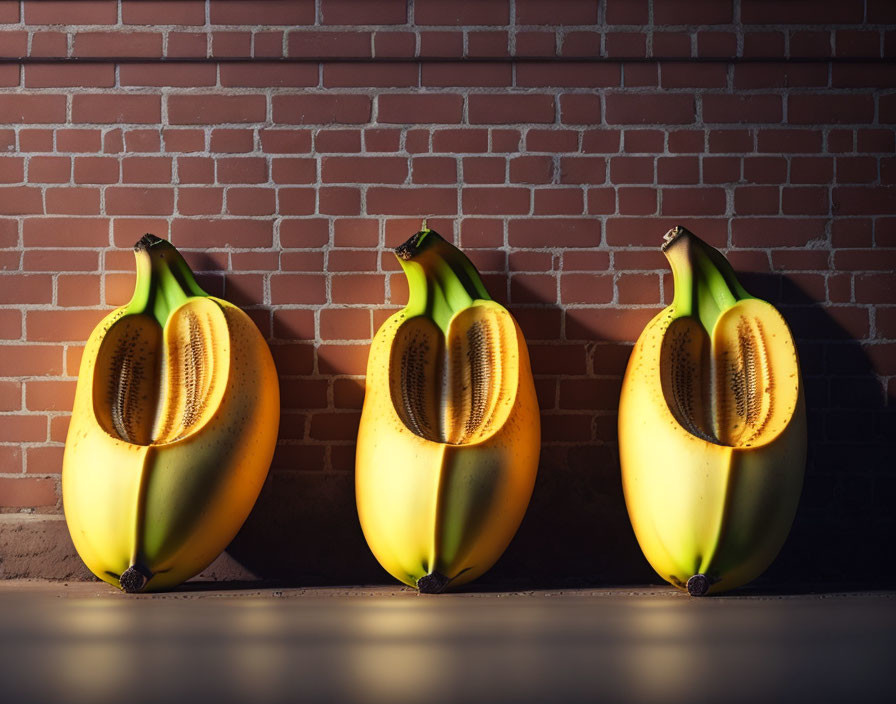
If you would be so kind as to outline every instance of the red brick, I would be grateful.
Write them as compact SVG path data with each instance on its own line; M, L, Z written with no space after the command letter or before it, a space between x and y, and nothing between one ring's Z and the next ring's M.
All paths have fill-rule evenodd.
M162 34L153 32L104 32L82 31L74 34L73 56L81 58L87 57L91 58L95 57L100 58L125 56L130 57L162 57Z
M0 183L21 183L24 179L24 158L18 157L0 156Z
M167 57L172 58L205 58L208 53L207 33L203 32L186 32L168 31L167 53Z
M662 65L661 70L662 88L723 88L727 86L727 64L713 64L669 63Z
M783 116L781 98L776 95L710 95L703 95L703 120L708 123L774 123L781 122Z
M284 33L281 31L262 31L254 33L254 39L253 54L255 57L278 58L283 57L283 39Z
M569 95L560 95L561 122L568 124L583 125L601 123L602 107L601 98L597 95L584 95L573 94Z
M691 38L690 34L683 32L661 31L655 31L653 35L653 56L664 58L673 58L690 57L692 53L691 44Z
M606 179L606 160L602 157L561 157L560 162L559 179L561 183L567 184L574 183L604 183Z
M22 269L26 271L38 271L56 273L66 271L96 271L98 267L98 256L96 251L68 249L29 249L24 252Z
M114 215L169 215L173 213L174 192L172 188L145 188L125 186L112 186L107 188L105 193L106 213Z
M573 130L529 129L526 135L526 152L548 152L553 153L578 151L579 138L577 132Z
M534 215L580 214L583 212L584 204L583 193L581 189L565 188L551 188L547 189L538 189L534 191Z
M872 303L876 305L883 303L896 303L896 287L893 282L894 277L892 272L881 274L861 274L854 277L855 299L857 303Z
M87 306L98 306L101 302L101 292L100 287L101 279L94 273L83 275L75 275L62 274L57 277L57 298L60 306L82 307Z
M832 32L828 30L824 31L813 30L811 31L797 31L791 30L790 35L790 53L791 57L824 57L831 56L832 52Z
M75 159L75 183L118 183L120 170L118 159L114 157L94 156L82 156ZM66 163L66 175L71 171L71 164Z
M361 197L360 190L356 188L326 187L321 187L318 191L319 204L318 209L321 214L329 214L346 216L361 214ZM383 203L393 202L391 197L382 197L384 193L380 192L374 195L376 202ZM373 189L369 189L368 194L368 211L370 208L370 196ZM381 189L386 191L391 189Z
M657 191L653 188L627 187L621 187L617 190L618 204L618 212L622 215L652 215L657 213Z
M507 166L506 158L498 157L465 157L463 161L464 184L500 184L506 182Z
M418 157L412 160L412 179L415 184L452 184L457 182L457 161L450 157Z
M841 2L834 0L790 0L785 3L770 3L765 0L743 0L741 8L741 20L746 24L807 24L811 25L824 24L834 24L861 23L864 18L864 8L862 3Z
M177 210L180 215L213 215L220 214L223 209L223 188L211 188L199 187L197 188L178 188Z
M488 152L489 133L483 129L445 129L433 131L432 140L432 152L454 152L467 153Z
M763 129L758 131L758 151L773 153L817 153L822 150L823 134L821 130L798 129Z
M21 186L5 187L0 187L0 215L38 214L43 212L43 206L40 189Z
M420 56L429 58L444 57L459 57L463 55L463 48L464 40L463 33L459 31L420 31Z
M323 86L328 87L410 87L418 85L418 70L415 64L403 62L385 63L350 64L338 62L338 63L323 63Z
M57 488L57 480L50 478L17 477L15 478L0 478L0 505L9 508L35 508L56 507L58 503ZM50 4L65 4L63 3L46 3Z
M109 245L109 221L104 218L52 218L39 217L23 219L23 242L25 247L104 247Z
M799 218L765 218L737 218L732 221L733 244L740 248L763 247L803 247L813 240L824 236L825 219Z
M350 183L402 183L407 179L408 171L407 160L402 157L323 157L321 171L323 182Z
M469 120L473 124L550 123L554 121L554 101L552 96L532 94L520 95L486 95L474 94L469 96L469 104L468 108Z
M615 32L609 33L605 36L605 52L606 56L615 58L624 57L628 58L633 57L645 57L647 53L647 35L642 32Z
M699 183L699 160L695 157L661 157L657 159L657 182L661 184L694 184Z
M610 160L610 181L615 184L624 183L654 183L654 159L650 157L615 157Z
M310 130L290 129L265 129L259 131L263 151L267 153L310 153L312 143Z
M371 98L365 95L314 94L277 96L273 97L273 118L275 122L283 124L329 124L333 123L350 124L359 124L369 122L371 115Z
M790 182L797 184L810 183L827 184L833 179L834 167L834 162L833 158L815 157L792 157L790 167ZM841 158L838 162L844 162Z
M485 63L469 61L462 64L455 62L442 63L426 62L421 66L421 85L439 87L461 86L478 87L502 87L512 84L512 66L508 63Z
M606 64L583 62L543 63L534 62L518 64L516 68L516 85L522 87L616 87L621 84L621 67L617 64L606 63Z
M529 189L504 187L469 187L462 190L463 211L467 215L527 214L530 210L531 204L531 194Z
M532 31L517 31L515 40L517 56L545 56L547 57L556 55L556 35L554 32Z
M60 214L89 215L98 214L100 210L100 190L96 188L81 188L65 186L67 187L48 188L45 192L45 213L50 214Z
M180 0L175 3L163 0L123 0L121 4L121 15L123 24L143 25L205 25L205 3L201 0Z
M520 156L510 160L510 183L519 183L546 184L551 183L553 177L554 167L552 158L545 156Z
M40 123L64 123L66 119L66 96L62 95L30 94L5 95L0 104L0 123L15 124Z
M509 5L507 0L491 0L485 3L475 0L455 0L449 3L445 3L440 0L419 0L415 3L414 18L416 25L435 25L439 26L448 25L470 26L483 25L506 25L509 21Z
M432 123L454 123L462 121L463 97L459 95L434 95L426 94L414 95L386 94L378 96L378 121L382 123L407 124Z
M695 120L696 108L693 96L677 94L612 94L606 96L606 121L611 124L689 124Z
M873 96L869 94L852 94L847 100L835 95L821 94L793 94L788 97L788 122L792 124L810 124L814 125L825 124L867 123L873 119L874 109L874 103Z
M725 213L726 207L725 189L713 188L679 188L673 189L663 188L662 193L662 204L661 211L663 215L721 215Z
M187 183L213 183L215 179L214 174L214 160L207 157L186 157L182 156L177 158L177 166L178 182L182 184Z
M307 57L369 57L371 53L371 33L362 31L338 32L333 31L325 32L302 30L290 33L288 40L288 55L294 57L302 56Z
M266 100L264 95L170 95L168 99L168 115L170 124L206 124L219 125L225 123L247 123L264 121L266 114Z
M312 183L316 181L317 177L317 163L315 159L309 158L275 158L271 160L272 174L272 180L276 183Z
M375 304L384 302L385 292L385 276L381 274L346 274L330 277L332 304Z
M270 292L272 304L286 304L301 305L322 304L326 302L326 281L323 274L307 274L275 273L270 276Z
M217 68L215 64L181 63L156 64L151 63L127 63L119 65L119 79L122 86L196 87L201 86L214 86L217 81Z
M728 24L733 21L732 0L653 0L653 22L658 25L699 25Z
M748 186L736 188L734 192L734 204L735 212L739 215L779 214L780 209L780 195L778 187L762 186L756 187Z
M441 214L453 214L457 212L457 194L456 189L434 188L395 188L373 187L368 189L367 196L367 213L376 214L434 215Z
M743 176L745 180L751 183L761 183L780 184L785 182L787 178L787 161L781 157L748 157L743 160Z
M416 34L404 31L396 32L377 31L374 36L374 55L378 58L413 57L416 51Z
M122 161L122 183L165 184L171 182L172 168L172 159L168 157L125 157Z
M28 64L25 68L25 86L35 88L68 86L83 87L110 87L115 85L115 67L111 64L60 64Z
M508 34L506 31L474 31L467 34L467 55L470 57L505 57L509 55L509 51L508 47L509 43Z
M400 142L402 133L400 129L386 128L379 128L377 129L366 129L363 134L365 150L369 152L395 152L400 150Z
M235 183L239 184L260 183L268 181L267 162L264 158L256 157L225 157L216 159L216 178L219 183Z
M45 57L54 58L66 56L68 52L68 41L67 34L63 32L49 31L44 28L43 31L32 33L30 56L33 58Z
M72 170L72 159L67 157L33 156L29 159L28 172L28 182L33 183L63 183L70 181Z
M896 186L862 187L842 186L833 188L833 207L835 215L876 215L896 213Z
M159 95L118 95L114 94L98 95L89 95L75 94L72 99L72 121L78 123L101 123L110 124L133 123L158 123L161 119L161 101Z
M314 23L315 8L314 0L256 0L249 4L234 2L219 2L211 3L209 9L211 24L236 25L309 25Z
M26 2L24 6L25 10L24 18L25 24L46 25L68 24L73 25L90 25L113 24L117 23L118 11L117 4L108 0L78 0L50 1L42 0L37 2L33 1Z
M315 151L322 153L357 153L361 151L361 133L356 130L342 129L326 130L322 129L315 135Z
M547 242L556 247L594 247L599 245L601 240L601 226L599 221L579 218L530 218L518 220L511 220L508 225L508 244L513 247L545 247Z

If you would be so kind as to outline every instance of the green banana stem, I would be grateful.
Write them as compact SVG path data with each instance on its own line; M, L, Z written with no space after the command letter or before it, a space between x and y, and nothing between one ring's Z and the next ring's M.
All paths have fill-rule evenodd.
M409 317L424 315L432 319L446 335L450 320L457 312L468 307L476 300L491 300L475 267L463 253L432 230L425 228L394 250L407 278L409 289L409 300L405 309Z
M676 317L697 316L708 334L712 333L715 324L721 314L740 300L753 297L739 284L732 268L723 255L683 227L677 226L666 233L662 249L672 268L675 292L672 306Z
M177 249L167 241L147 233L134 246L137 276L134 293L126 308L125 314L152 314L160 325L164 327L171 312L191 297L206 297L210 296L197 283L191 270Z

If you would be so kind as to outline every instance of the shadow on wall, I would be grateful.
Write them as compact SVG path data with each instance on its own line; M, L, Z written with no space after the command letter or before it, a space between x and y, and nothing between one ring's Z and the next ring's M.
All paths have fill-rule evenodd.
M894 577L892 553L894 478L890 438L896 426L867 354L830 313L788 278L771 274L743 275L745 288L779 307L792 328L799 347L807 393L809 429L809 456L803 495L791 535L773 566L754 585L763 590L783 585L839 583L874 587ZM530 507L515 539L497 565L470 587L521 588L628 585L661 582L641 554L629 523L623 499L615 438L610 429L603 430L600 442L552 444L542 449L539 473ZM353 475L348 472L318 472L272 473L248 521L227 552L259 578L297 584L394 583L372 557L363 538L355 509ZM627 355L616 353L606 373L622 377ZM594 409L614 408L619 398L595 398ZM357 416L348 414L346 422L356 425ZM534 366L535 375L552 373ZM499 276L491 276L490 286L499 283Z

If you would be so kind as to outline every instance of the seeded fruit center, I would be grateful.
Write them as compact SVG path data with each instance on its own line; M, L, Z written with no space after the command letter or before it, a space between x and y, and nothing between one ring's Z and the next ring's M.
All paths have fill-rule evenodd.
M753 314L750 310L734 310L719 320L711 339L694 317L678 318L670 322L663 338L660 365L663 392L667 405L678 423L693 435L712 443L733 447L750 447L774 438L789 421L795 407L798 384L797 364L789 333L777 313L773 316ZM773 308L760 301L750 301L744 309Z
M219 405L226 384L228 365L226 320L217 304L199 298L182 306L171 315L163 330L151 316L139 314L124 316L110 326L101 344L96 363L93 394L94 409L98 422L109 433L128 443L138 445L166 444L181 439L203 425Z
M417 317L406 321L397 332L393 346L390 368L390 384L393 404L402 422L415 434L433 442L461 445L477 442L491 433L506 417L514 400L517 359L514 324L506 312L489 307L472 306L453 318L446 337L427 317Z

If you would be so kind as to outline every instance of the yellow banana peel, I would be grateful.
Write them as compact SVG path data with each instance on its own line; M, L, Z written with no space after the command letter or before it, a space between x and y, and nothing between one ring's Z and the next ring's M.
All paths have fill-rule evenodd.
M748 294L737 282L733 270L721 254L682 227L667 232L663 249L674 271L675 301L648 324L634 347L625 375L619 407L619 444L623 485L628 512L641 549L654 569L664 579L694 595L725 591L752 581L771 564L788 535L801 493L806 453L805 405L796 347L786 322L773 306Z
M176 248L159 238L147 234L136 244L137 284L131 302L109 314L93 331L84 350L64 457L62 481L65 516L75 547L89 569L101 579L130 592L169 589L201 571L229 544L247 517L262 487L273 455L279 424L279 388L271 352L251 319L236 306L204 293Z
M522 520L533 489L540 448L540 420L526 343L516 322L508 311L491 299L466 255L425 227L395 251L409 281L409 305L389 318L377 332L370 350L356 458L356 494L359 517L366 540L379 563L397 579L424 592L438 592L470 582L490 568L506 548Z

